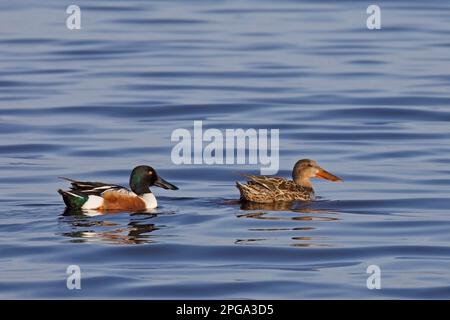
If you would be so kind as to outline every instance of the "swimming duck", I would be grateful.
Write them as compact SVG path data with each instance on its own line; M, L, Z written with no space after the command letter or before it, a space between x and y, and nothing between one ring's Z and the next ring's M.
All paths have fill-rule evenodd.
M310 179L314 177L326 179L332 181L344 181L320 167L315 161L308 159L298 160L293 169L292 176L293 180L277 177L249 175L242 175L249 179L245 185L236 181L236 185L240 192L241 200L250 201L260 203L271 203L280 201L296 201L294 200L308 201L314 199L314 191Z
M139 210L152 209L157 207L157 201L155 197L151 192L149 186L157 186L166 189L177 190L177 187L161 178L151 166L142 165L134 168L131 173L129 182L131 191L124 187L117 185L98 182L90 182L78 181L62 177L61 178L71 182L71 186L70 190L66 191L59 189L58 191L62 196L67 207L75 209L90 209L102 211L113 210Z

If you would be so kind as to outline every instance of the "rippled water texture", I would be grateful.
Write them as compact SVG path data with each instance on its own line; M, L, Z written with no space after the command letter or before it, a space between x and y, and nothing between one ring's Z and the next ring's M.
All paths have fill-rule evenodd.
M369 31L366 27L366 3L355 2L225 1L76 1L82 10L82 30L66 30L65 1L2 1L0 13L0 297L9 298L450 298L450 196L450 108L450 5L443 2L382 1L382 31ZM320 199L314 203L272 206L239 206L234 181L240 178L236 172L257 172L257 166L234 165L222 166L178 166L171 163L171 132L177 128L192 129L193 120L202 120L207 128L280 128L280 175L288 176L296 159L310 157L346 181L340 184L318 181L314 183ZM180 191L154 190L161 206L153 213L137 214L125 212L99 216L74 215L65 211L57 189L68 185L56 177L61 176L127 184L130 169L141 162L154 166L163 177L180 187ZM81 266L82 290L66 289L66 267L73 264ZM375 263L382 271L382 290L368 290L366 268Z

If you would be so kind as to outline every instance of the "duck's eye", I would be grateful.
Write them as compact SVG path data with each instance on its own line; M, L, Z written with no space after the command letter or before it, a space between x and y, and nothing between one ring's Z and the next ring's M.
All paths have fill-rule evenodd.
M154 173L151 171L152 170L148 171L148 175L152 175Z

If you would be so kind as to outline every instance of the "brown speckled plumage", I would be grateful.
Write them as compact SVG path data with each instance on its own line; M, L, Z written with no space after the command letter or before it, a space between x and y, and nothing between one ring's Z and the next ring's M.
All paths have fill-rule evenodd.
M240 192L240 200L249 201L259 203L290 202L298 200L303 201L307 201L314 200L314 191L310 179L314 177L326 179L332 181L341 181L343 180L328 172L319 166L315 161L308 159L301 159L295 165L292 174L292 181L281 177L275 177L251 175L242 175L249 179L246 183L235 182Z
M314 199L314 192L312 188L302 186L295 183L294 181L279 177L258 176L252 175L245 175L249 180L246 185L236 181L237 188L239 189L241 196L241 200L251 201L261 203L268 203L286 201L293 201L297 200L308 201Z

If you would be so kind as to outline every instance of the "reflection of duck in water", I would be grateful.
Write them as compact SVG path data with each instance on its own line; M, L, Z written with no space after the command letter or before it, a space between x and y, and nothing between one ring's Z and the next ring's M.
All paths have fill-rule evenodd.
M314 199L314 191L310 179L314 177L326 179L332 181L343 181L338 177L333 175L322 168L314 161L309 159L301 159L295 165L292 174L293 180L289 180L284 178L278 177L247 175L243 175L249 179L246 184L236 182L236 185L240 192L241 200L261 203L286 202L298 200L307 201Z
M126 216L122 216L122 218L127 217L125 223L122 223L120 219L112 221L103 220L103 218L93 219L89 216L85 215L85 211L76 210L67 208L61 217L60 221L69 226L69 230L65 232L61 233L61 235L68 237L74 242L103 241L110 243L127 244L133 244L150 243L155 242L153 232L159 230L162 226L158 226L154 223L150 223L158 215L155 213L133 213ZM107 217L112 217L108 213Z
M241 210L255 210L276 211L293 211L297 208L296 203L283 201L278 202L262 203L247 201L240 201L239 205Z
M103 211L114 210L139 210L152 209L157 207L157 202L155 197L151 192L149 186L157 186L166 189L177 190L178 188L161 178L151 166L139 166L134 168L130 176L130 185L131 191L124 187L118 185L108 184L100 182L88 182L78 181L66 178L63 178L71 182L71 189L67 191L57 190L62 196L67 207L77 209L87 209Z

